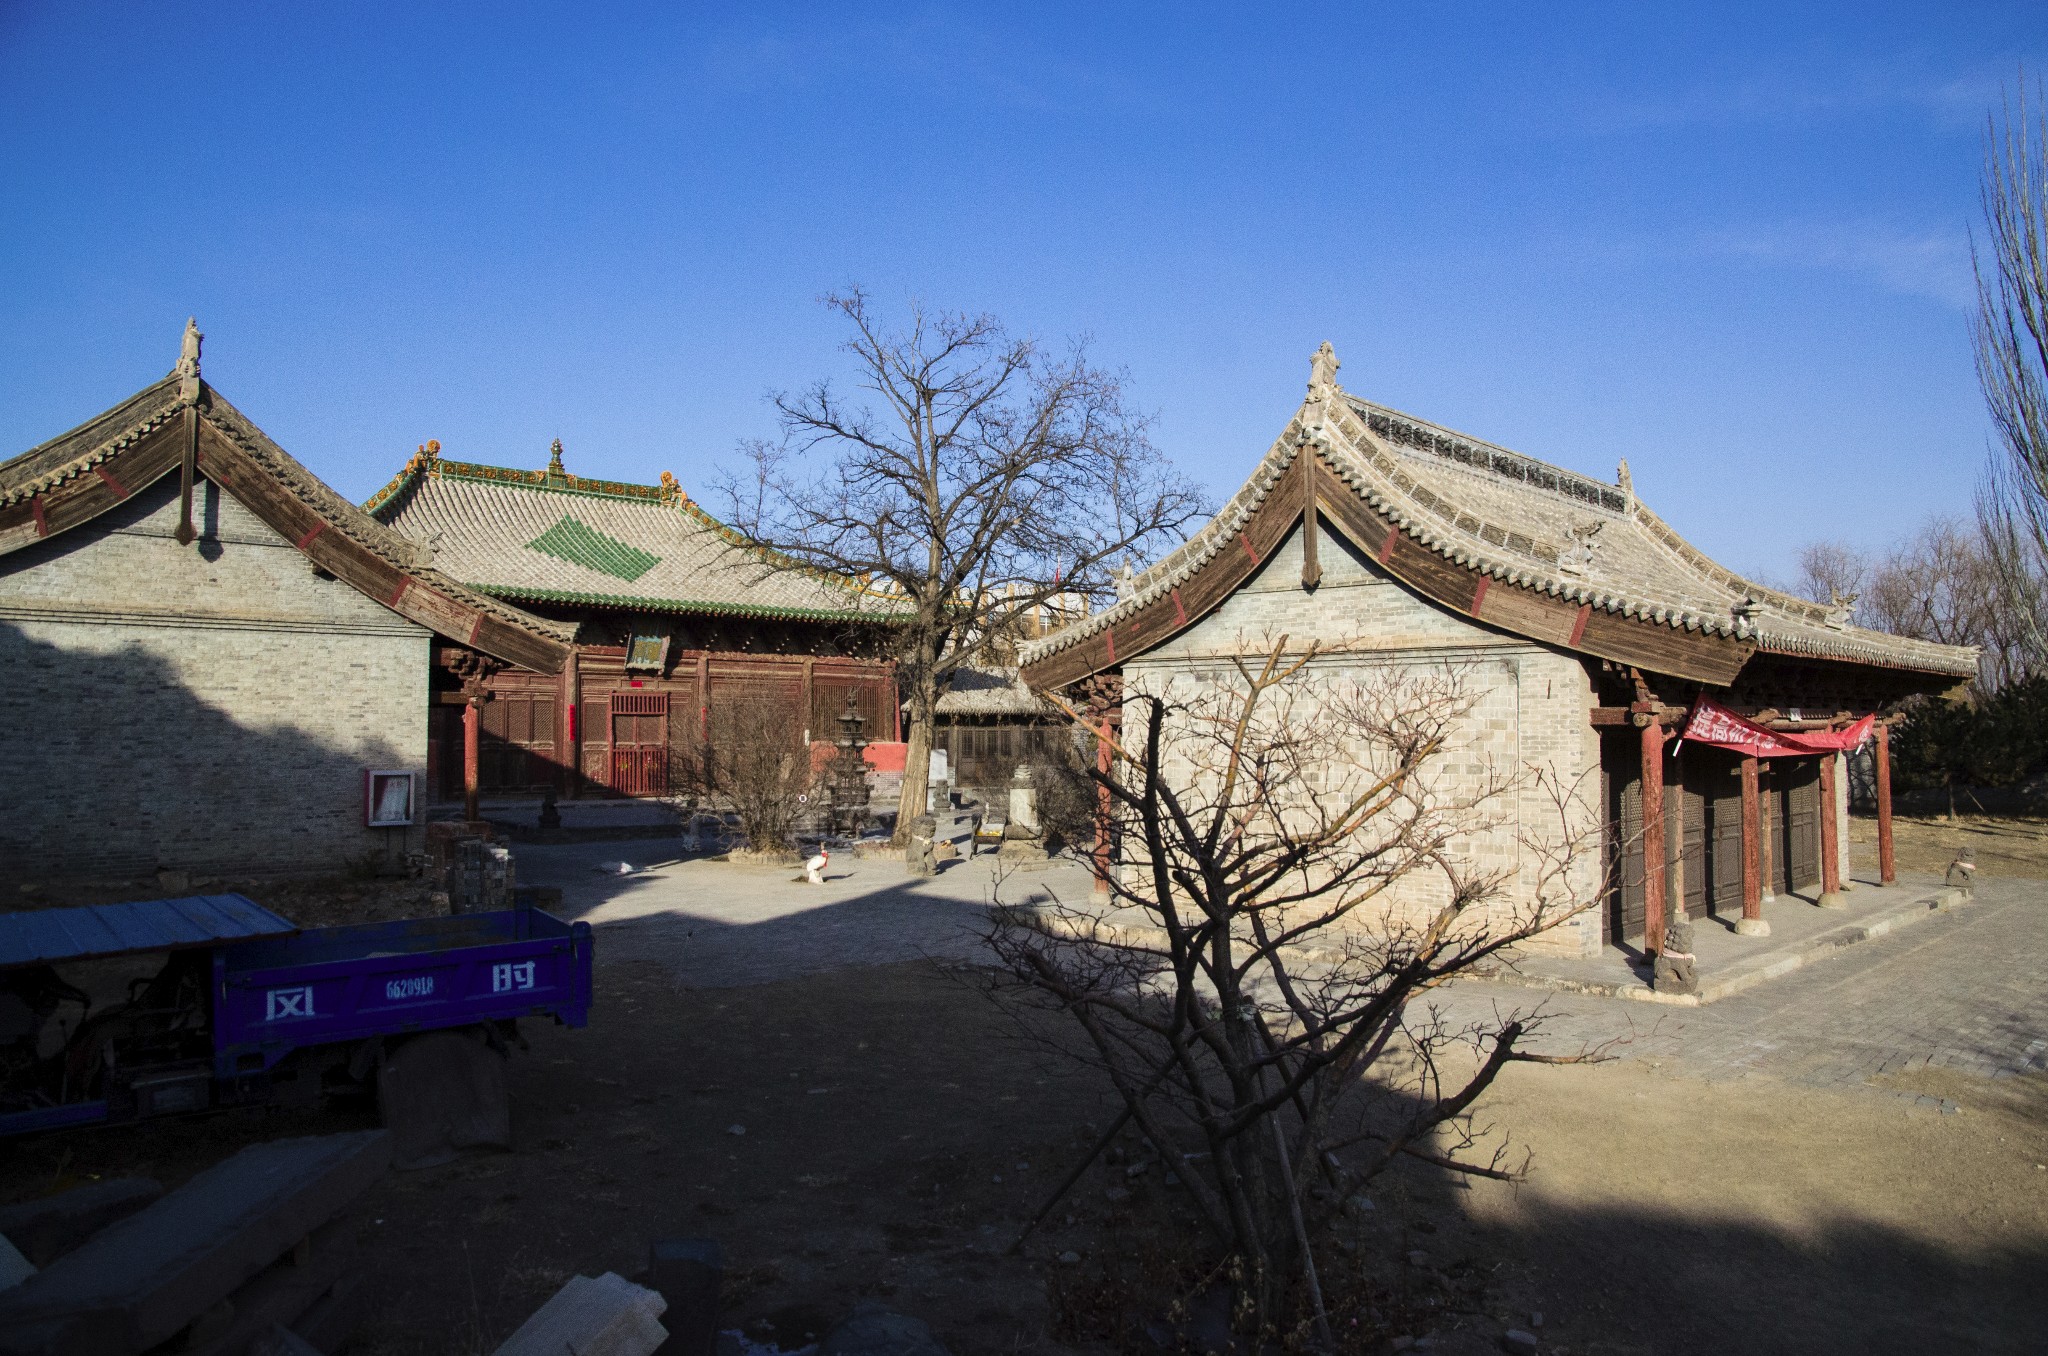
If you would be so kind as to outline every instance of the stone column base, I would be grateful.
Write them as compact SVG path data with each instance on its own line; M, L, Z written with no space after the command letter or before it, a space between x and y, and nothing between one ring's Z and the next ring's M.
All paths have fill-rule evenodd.
M1739 935L1757 937L1766 937L1772 934L1768 919L1742 917L1735 922L1735 932Z
M1849 908L1849 903L1842 893L1835 891L1821 894L1816 901L1816 906L1823 909L1845 909Z

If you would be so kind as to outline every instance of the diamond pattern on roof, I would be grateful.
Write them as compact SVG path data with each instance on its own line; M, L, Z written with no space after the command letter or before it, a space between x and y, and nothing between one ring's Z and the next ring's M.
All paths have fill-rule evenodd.
M660 558L592 528L572 516L564 515L542 534L526 544L527 548L630 582L638 579L659 563Z

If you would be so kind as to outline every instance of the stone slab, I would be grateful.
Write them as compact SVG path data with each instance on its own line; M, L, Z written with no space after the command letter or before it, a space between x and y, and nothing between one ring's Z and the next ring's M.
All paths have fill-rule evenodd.
M660 1356L715 1356L723 1265L723 1252L717 1240L705 1238L656 1240L650 1247L648 1283L666 1302L663 1325L671 1335L657 1351Z
M379 1130L269 1142L245 1148L145 1209L109 1227L29 1281L0 1296L0 1352L58 1356L114 1356L144 1350L175 1335L345 1207L384 1172L390 1159L390 1136Z
M165 1193L162 1184L149 1178L118 1178L82 1185L54 1195L0 1209L0 1233L37 1267L46 1267L102 1229L154 1203Z
M596 1278L574 1276L495 1351L494 1356L630 1356L650 1356L667 1340L668 1332L658 1320L667 1306L660 1293L634 1284L609 1271Z
M237 1289L228 1299L229 1312L223 1330L212 1340L199 1345L187 1339L188 1356L239 1356L272 1327L290 1327L333 1288L341 1276L347 1261L345 1238L349 1226L333 1220L313 1233L304 1262L289 1258L277 1262Z

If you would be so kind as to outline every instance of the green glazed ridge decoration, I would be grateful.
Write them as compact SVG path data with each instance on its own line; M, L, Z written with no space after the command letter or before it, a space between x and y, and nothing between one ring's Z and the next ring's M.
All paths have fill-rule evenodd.
M529 549L630 582L638 579L659 563L660 558L596 530L566 514L546 531L526 545Z

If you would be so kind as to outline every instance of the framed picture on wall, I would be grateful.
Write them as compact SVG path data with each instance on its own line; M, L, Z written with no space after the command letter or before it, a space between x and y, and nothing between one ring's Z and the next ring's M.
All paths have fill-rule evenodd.
M409 770L372 770L365 772L365 822L367 827L399 827L412 825L415 818L415 777Z

